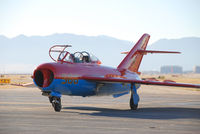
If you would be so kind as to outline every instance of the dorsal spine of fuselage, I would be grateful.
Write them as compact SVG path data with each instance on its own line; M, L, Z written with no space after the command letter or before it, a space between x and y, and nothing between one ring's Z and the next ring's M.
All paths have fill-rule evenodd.
M139 73L138 70L143 57L143 54L138 51L139 50L146 50L147 45L150 37L150 35L146 34L144 34L138 41L135 45L128 53L121 63L119 65L117 68L118 70L123 71L128 70L134 72Z

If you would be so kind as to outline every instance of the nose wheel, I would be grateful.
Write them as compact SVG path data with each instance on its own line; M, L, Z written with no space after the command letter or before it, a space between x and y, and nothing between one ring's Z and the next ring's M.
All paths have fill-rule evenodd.
M50 102L51 102L53 107L56 112L60 112L62 108L61 102L61 98L57 97L49 97Z

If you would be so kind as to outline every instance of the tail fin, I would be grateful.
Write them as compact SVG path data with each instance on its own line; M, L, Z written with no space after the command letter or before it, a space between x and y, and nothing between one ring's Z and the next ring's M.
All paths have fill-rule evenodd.
M133 72L139 73L138 70L143 57L143 54L138 51L145 50L146 50L146 47L148 43L150 36L151 35L145 34L139 39L139 40L136 44L127 55L119 65L117 68L122 71L125 70L129 70Z

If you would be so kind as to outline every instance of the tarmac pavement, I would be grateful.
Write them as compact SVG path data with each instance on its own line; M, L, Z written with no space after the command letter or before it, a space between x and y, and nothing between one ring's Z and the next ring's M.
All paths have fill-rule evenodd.
M78 97L62 96L62 103L63 109L59 112L54 112L54 111L47 97L41 95L40 89L35 88L20 88L0 89L0 134L33 134L37 133L60 134L78 134L76 133L85 134L106 134L104 133L126 134L138 133L145 134L167 133L174 134L172 133L181 134L200 134L200 91L186 90L180 88L153 86L142 86L139 91L140 99L138 111L133 111L129 110L129 103L130 95L126 95L119 98L112 98L112 96L100 97Z

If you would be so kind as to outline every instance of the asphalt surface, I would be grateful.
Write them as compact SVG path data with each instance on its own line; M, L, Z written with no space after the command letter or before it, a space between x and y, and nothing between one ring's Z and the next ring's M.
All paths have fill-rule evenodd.
M117 134L127 133L126 134L138 133L145 134L167 133L174 134L172 133L181 134L200 134L200 91L196 91L186 90L179 88L152 86L142 86L139 91L140 97L139 111L129 111L129 95L126 95L119 98L112 98L111 96L105 97L85 97L87 98L78 97L62 96L62 102L63 108L61 112L54 112L54 111L49 102L47 97L42 96L40 90L36 88L0 89L0 134L33 134L37 133L60 134L64 133L75 134L79 133L84 134L102 134L106 133L110 134L114 133Z

